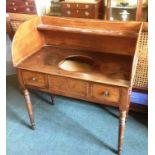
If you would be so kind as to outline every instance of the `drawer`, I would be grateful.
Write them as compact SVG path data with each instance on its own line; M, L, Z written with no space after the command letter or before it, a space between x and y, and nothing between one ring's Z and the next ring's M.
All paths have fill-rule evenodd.
M16 3L20 3L24 4L26 2L35 3L35 0L7 0L6 3L6 4L14 2Z
M36 13L36 9L34 1L26 0L28 1L21 1L14 0L10 1L7 1L6 7L7 5L6 10L7 12L18 13L22 13L31 14Z
M25 85L27 85L34 86L42 88L47 88L48 84L48 82L47 75L35 72L27 71L22 71L22 77Z
M6 9L7 12L18 13L22 13L31 14L35 14L36 13L36 9L35 8L30 6L31 7L27 7L21 6L23 7L19 7L13 6L15 7L10 6L12 7L7 7L7 11Z
M29 0L25 1L15 1L11 0L13 1L8 1L7 0L6 5L10 7L13 6L19 7L22 6L31 6L35 7L35 5L34 1L27 1Z
M36 9L35 8L30 6L31 7L19 7L13 6L15 7L10 6L12 7L8 7L6 11L8 12L15 13L22 13L31 14L35 14L36 13Z
M63 9L78 9L91 10L91 11L95 10L95 4L91 4L87 3L88 4L74 3L63 3L65 2L61 3L62 10Z
M66 10L68 9L64 10L63 9L62 14L63 16L70 17L85 18L95 18L95 12L87 10L77 10L79 9L73 10L68 10L70 9Z
M115 102L119 102L120 97L120 93L119 88L115 87L108 86L97 84L93 84L92 87L92 97L98 100L102 101Z
M64 77L55 76L51 76L49 82L49 86L52 91L60 92L61 93L71 95L69 94L73 95L82 96L86 96L88 92L88 86L87 82L73 79Z

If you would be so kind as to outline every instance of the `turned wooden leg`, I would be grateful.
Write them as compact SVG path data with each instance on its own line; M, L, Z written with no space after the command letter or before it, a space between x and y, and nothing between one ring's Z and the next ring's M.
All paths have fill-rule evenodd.
M119 130L118 145L118 155L122 155L121 154L123 143L124 133L125 127L126 113L128 112L125 111L120 111L119 124Z
M124 121L127 121L129 113L129 108L126 113L126 120Z
M51 104L54 105L55 104L54 95L52 94L50 95L51 99Z
M31 124L32 129L35 129L34 117L33 113L32 104L30 98L29 92L26 88L24 91L24 96L26 101L26 105L29 116Z

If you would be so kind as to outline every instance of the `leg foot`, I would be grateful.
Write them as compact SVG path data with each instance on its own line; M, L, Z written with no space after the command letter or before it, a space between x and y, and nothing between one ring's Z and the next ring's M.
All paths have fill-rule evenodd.
M128 117L129 113L129 109L126 114L126 118L125 121L127 122Z
M119 124L119 130L118 145L118 155L122 155L121 154L123 143L124 133L125 127L126 113L126 111L120 111Z
M26 103L26 105L29 117L30 118L31 126L32 129L35 129L34 117L33 113L32 104L30 98L29 92L26 88L24 91L24 95Z
M50 94L51 100L51 105L54 105L55 104L54 95L52 94Z
M121 150L118 150L118 155L121 155Z
M35 125L31 125L32 130L35 130Z

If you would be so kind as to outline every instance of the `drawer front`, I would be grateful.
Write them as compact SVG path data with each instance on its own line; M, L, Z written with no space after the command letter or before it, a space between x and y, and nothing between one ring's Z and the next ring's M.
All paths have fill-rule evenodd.
M88 10L92 11L95 10L95 4L88 4L74 3L61 3L62 10L63 9L79 9Z
M119 88L108 86L97 84L93 84L92 87L92 97L98 100L102 101L115 102L119 102L120 96Z
M39 73L28 71L22 71L22 75L23 79L25 85L27 85L43 88L47 88L48 84L48 82L47 75Z
M88 86L87 82L82 81L78 80L76 80L69 78L62 77L56 76L51 76L49 82L49 86L51 90L62 93L66 94L66 93L70 95L70 94L80 96L86 96L88 91L86 90L88 90Z
M6 10L8 12L17 13L21 13L32 14L36 13L36 9L34 1L27 0L23 1L11 0L9 1L7 1L7 5Z
M75 10L68 10L70 9L66 10L68 9L64 10L63 9L62 14L63 16L70 17L85 18L95 18L95 12L90 11L86 10L77 10L79 9Z
M9 7L8 9L7 7L7 12L16 13L20 13L31 14L35 14L36 12L35 8L33 7Z
M35 7L35 2L33 1L27 0L23 1L19 0L21 1L13 0L9 0L11 1L8 1L7 0L6 5L11 7L12 6L20 7L21 6L26 6L24 7L28 6L32 6Z

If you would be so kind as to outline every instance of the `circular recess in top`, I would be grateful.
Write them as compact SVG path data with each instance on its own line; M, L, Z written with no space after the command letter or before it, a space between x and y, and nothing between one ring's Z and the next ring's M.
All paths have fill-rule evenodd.
M59 63L59 67L62 69L66 71L77 72L90 72L92 69L94 62L94 61L91 57L87 56L79 55L72 55L67 57Z

